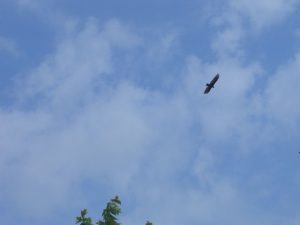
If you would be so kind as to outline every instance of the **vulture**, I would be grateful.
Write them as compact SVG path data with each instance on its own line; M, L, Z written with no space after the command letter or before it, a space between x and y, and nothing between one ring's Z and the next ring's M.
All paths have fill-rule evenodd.
M210 91L212 87L213 89L215 84L219 78L219 74L214 75L216 76L211 80L211 82L206 84L207 87L206 88L204 92L204 94L208 94Z

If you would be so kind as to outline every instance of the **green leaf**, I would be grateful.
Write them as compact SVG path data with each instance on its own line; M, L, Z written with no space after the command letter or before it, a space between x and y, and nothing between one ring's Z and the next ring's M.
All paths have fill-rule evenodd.
M85 216L87 213L87 209L83 209L82 211L81 209L81 217L85 217Z

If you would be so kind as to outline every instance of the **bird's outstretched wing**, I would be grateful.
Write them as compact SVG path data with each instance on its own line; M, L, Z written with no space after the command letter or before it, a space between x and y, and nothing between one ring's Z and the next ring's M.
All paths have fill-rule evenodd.
M204 92L204 94L208 94L210 92L211 88L210 86L207 86Z
M211 80L210 85L213 87L215 83L216 83L219 78L219 74L215 74L217 75Z

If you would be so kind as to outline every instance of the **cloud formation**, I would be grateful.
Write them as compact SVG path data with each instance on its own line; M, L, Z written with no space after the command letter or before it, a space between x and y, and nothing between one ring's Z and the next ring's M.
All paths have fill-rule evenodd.
M272 7L267 5L267 1L227 1L228 11L219 16L224 19L224 25L213 16L215 36L211 41L212 50L217 54L213 62L206 62L201 55L186 55L175 48L182 47L179 33L173 27L159 34L115 19L103 22L91 17L84 23L74 22L59 39L55 49L42 60L39 65L19 75L14 89L15 101L8 107L0 106L0 190L0 205L6 205L4 219L5 223L16 224L20 218L27 224L49 224L72 221L82 207L87 207L94 213L101 208L98 202L104 202L116 193L123 198L125 211L122 220L126 224L140 224L149 219L156 224L273 224L297 224L299 208L295 200L298 195L292 188L300 186L298 162L286 156L280 146L295 146L300 129L300 107L297 103L299 55L297 54L281 64L273 74L258 60L245 60L243 46L246 30L243 23L251 23L246 27L263 29L276 23L287 16L295 2L276 1ZM202 95L204 86L217 71L222 76L209 96ZM279 17L273 16L279 13L280 6L284 6ZM56 219L52 215L65 215ZM290 207L283 204L288 200Z

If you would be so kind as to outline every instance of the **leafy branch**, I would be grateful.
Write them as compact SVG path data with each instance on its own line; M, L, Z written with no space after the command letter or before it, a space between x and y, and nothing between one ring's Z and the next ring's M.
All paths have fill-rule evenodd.
M115 198L111 199L107 204L106 208L103 210L102 215L102 220L100 220L95 224L99 225L121 225L121 224L117 222L117 217L121 212L121 207L120 209L121 201L118 196L115 196ZM93 225L92 220L91 218L87 216L87 209L82 209L79 217L76 217L76 224L83 225ZM151 222L147 221L146 224L147 225L153 225Z

